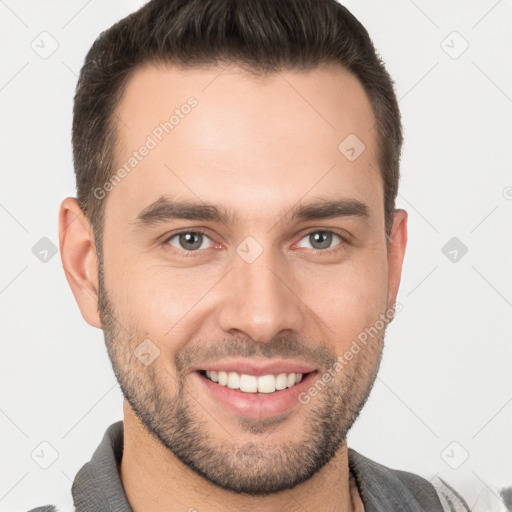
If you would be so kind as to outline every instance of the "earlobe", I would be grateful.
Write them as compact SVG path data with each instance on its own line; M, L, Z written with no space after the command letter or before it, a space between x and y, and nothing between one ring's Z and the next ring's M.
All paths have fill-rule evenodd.
M61 204L59 214L59 240L62 263L66 277L84 319L94 327L101 328L101 322L98 307L98 262L92 226L75 198L66 198Z
M403 262L407 243L407 221L408 215L405 210L397 209L395 211L393 224L391 232L388 250L388 309L395 305L401 278Z

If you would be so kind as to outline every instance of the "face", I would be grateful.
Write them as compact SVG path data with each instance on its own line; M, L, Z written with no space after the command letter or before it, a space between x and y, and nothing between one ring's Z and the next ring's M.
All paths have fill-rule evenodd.
M306 72L285 71L264 77L254 77L235 67L183 68L144 66L132 75L118 108L116 169L126 169L107 185L99 298L102 327L113 366L126 400L147 430L187 466L215 485L234 492L263 495L294 487L314 475L335 455L368 396L378 370L387 318L396 296L401 263L390 264L385 235L383 185L379 174L373 112L359 81L340 67L325 67ZM361 341L372 326L372 335Z

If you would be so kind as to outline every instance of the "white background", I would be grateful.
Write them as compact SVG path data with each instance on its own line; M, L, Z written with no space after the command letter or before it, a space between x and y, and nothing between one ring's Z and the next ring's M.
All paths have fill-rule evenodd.
M498 510L497 488L512 485L512 355L511 332L512 294L512 0L421 0L353 0L345 3L368 29L395 82L406 131L398 206L408 209L410 238L399 299L404 309L389 328L382 368L367 406L349 436L349 446L390 467L413 471L427 478L440 475L463 494L474 511ZM99 32L140 6L142 2L0 0L0 220L1 238L0 303L2 336L0 363L0 510L17 512L57 500L98 445L107 426L122 418L122 399L104 347L102 332L85 324L67 285L58 253L44 264L33 254L32 247L44 236L57 245L57 214L60 200L75 193L70 142L72 103L77 76L86 52ZM47 470L40 468L30 455L45 440L60 454ZM60 45L48 59L42 59L30 46L46 30ZM468 253L454 263L441 250L455 236L467 247ZM470 47L457 58L451 58L464 48L463 37ZM461 462L467 451L469 457L457 470L449 467Z

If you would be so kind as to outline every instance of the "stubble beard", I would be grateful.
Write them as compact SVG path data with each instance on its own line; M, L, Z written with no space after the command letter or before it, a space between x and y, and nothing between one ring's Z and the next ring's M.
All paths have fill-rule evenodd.
M385 329L372 340L372 344L367 346L314 397L307 406L299 405L296 413L304 416L300 441L272 442L272 437L286 421L278 418L257 419L241 417L225 426L223 440L211 434L209 425L214 421L192 396L188 389L185 367L175 364L174 376L155 362L145 367L132 352L143 338L128 324L122 325L103 285L100 264L99 308L106 345L113 369L125 398L147 431L189 468L206 480L227 491L255 496L263 496L293 488L309 479L324 467L336 454L367 400L373 386L380 365ZM231 434L236 428L255 436L253 441L237 441ZM330 352L321 360L334 366L337 357ZM169 390L174 388L178 390L173 395ZM241 351L233 354L241 356Z

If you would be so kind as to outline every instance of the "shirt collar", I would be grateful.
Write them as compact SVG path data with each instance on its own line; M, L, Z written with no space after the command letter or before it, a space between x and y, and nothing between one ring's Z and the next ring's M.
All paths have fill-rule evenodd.
M77 512L96 512L100 511L117 512L133 512L127 500L119 474L119 466L122 458L124 441L123 420L110 425L106 431L101 442L89 462L80 469L72 485L72 493ZM437 509L435 505L440 504L433 486L418 476L390 469L365 457L353 449L348 448L348 457L349 469L354 478L366 512L376 512L384 510L419 512L425 510L416 499L417 494L427 493L426 499L433 504L432 510ZM409 475L407 485L400 478L400 474Z

